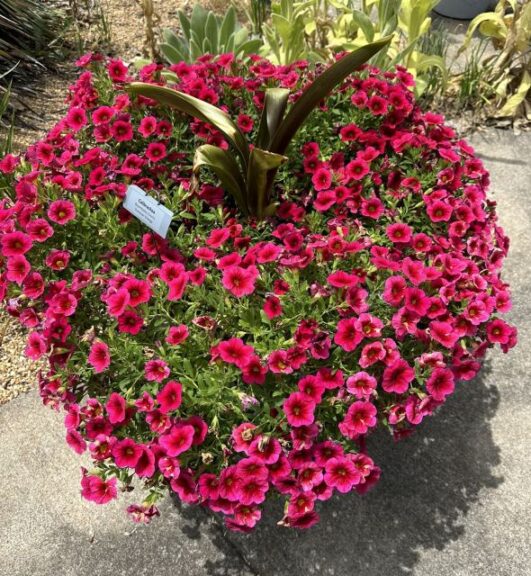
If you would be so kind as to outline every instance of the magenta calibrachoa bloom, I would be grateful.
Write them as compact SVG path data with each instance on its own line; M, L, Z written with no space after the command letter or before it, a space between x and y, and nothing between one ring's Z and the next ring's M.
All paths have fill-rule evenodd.
M474 153L437 114L418 110L411 91L412 79L404 69L383 73L369 67L352 76L316 111L293 142L272 194L279 204L276 215L260 221L242 218L233 202L212 177L191 178L193 150L206 142L227 150L228 144L212 126L183 116L144 97L132 99L123 88L133 75L122 62L87 55L78 62L83 71L69 92L69 112L47 136L19 157L9 155L0 161L0 299L28 331L27 356L49 359L49 369L39 380L44 404L65 409L66 441L78 455L88 451L94 467L82 473L82 496L101 505L117 497L118 489L140 479L146 492L144 501L127 508L135 522L148 522L158 514L156 502L167 489L185 502L203 505L225 516L228 527L246 532L256 526L266 497L281 494L287 499L282 525L304 529L318 521L317 506L336 491L366 493L380 478L380 470L366 452L366 438L380 425L400 439L435 411L461 382L472 380L488 347L498 343L504 352L516 344L516 330L499 317L510 309L510 293L499 272L509 244L497 222L494 203L485 198L489 177ZM278 67L255 56L247 68L229 54L171 66L173 76L161 75L161 65L147 65L135 77L145 82L167 84L225 109L254 142L266 86L290 87L293 100L314 74L305 62ZM158 237L120 206L130 182L144 189L176 214L166 240Z

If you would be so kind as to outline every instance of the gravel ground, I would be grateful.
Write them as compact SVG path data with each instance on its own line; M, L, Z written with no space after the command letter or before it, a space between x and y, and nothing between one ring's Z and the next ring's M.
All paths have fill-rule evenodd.
M25 336L23 330L5 312L1 311L0 314L0 406L21 393L26 392L36 385L37 377L37 373L41 365L26 358L24 353L25 345Z

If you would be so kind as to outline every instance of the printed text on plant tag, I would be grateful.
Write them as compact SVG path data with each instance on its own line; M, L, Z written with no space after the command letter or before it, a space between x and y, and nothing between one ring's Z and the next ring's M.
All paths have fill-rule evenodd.
M123 207L136 217L143 223L163 238L165 238L170 224L174 214L167 208L159 203L152 197L146 194L142 189L135 185L130 185L127 190L125 198L123 203Z

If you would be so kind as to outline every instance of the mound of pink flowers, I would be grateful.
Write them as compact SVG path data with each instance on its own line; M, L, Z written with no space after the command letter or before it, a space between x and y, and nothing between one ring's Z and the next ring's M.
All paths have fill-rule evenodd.
M267 497L281 496L286 502L283 525L302 528L318 522L317 506L335 493L367 492L378 480L382 471L371 458L367 438L380 425L398 439L405 436L477 374L487 348L498 344L505 352L516 344L516 330L498 316L510 309L510 291L499 275L509 242L496 222L495 204L485 196L490 179L478 157L437 114L421 111L414 102L411 76L400 68L394 73L365 68L342 85L316 111L288 150L289 162L280 170L274 193L280 204L275 216L262 221L243 218L214 177L192 178L191 163L196 146L206 142L228 149L227 141L210 126L140 97L132 101L123 86L134 79L167 84L226 109L245 133L255 133L266 87L289 87L293 102L314 73L305 62L279 67L257 57L246 67L229 55L173 66L169 75L154 63L134 73L121 62L87 55L78 62L82 72L68 94L69 112L48 134L19 157L9 155L0 160L0 300L28 331L27 356L49 361L39 381L43 403L64 411L67 442L75 452L90 454L92 469L82 469L82 496L101 505L132 485L143 494L128 509L135 520L147 522L158 513L156 502L169 490L186 503L199 504L224 515L229 528L246 531L256 525ZM127 187L133 182L176 214L166 239L157 236L121 206Z

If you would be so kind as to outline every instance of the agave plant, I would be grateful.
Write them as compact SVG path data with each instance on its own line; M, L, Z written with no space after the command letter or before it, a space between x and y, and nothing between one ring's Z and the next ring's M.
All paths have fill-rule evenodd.
M193 172L197 175L202 166L212 170L220 180L223 187L232 195L241 211L246 215L262 218L274 214L277 206L270 196L278 168L289 159L284 154L296 133L319 103L325 97L351 73L390 43L390 38L384 38L378 41L364 46L348 54L320 74L302 94L286 114L289 90L278 88L267 89L255 146L251 146L234 121L223 110L192 96L170 88L146 83L130 83L129 92L153 99L164 105L172 106L181 112L211 124L224 134L237 153L237 160L232 151L207 144L200 146L196 151L193 164Z
M205 10L200 4L196 4L189 19L182 10L177 11L181 27L182 36L179 36L169 29L163 31L164 42L160 44L160 50L168 61L172 64L184 61L189 63L205 54L219 54L232 52L238 57L242 57L257 51L262 44L261 39L250 39L248 30L239 24L234 7L230 7L222 19L213 12Z

